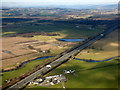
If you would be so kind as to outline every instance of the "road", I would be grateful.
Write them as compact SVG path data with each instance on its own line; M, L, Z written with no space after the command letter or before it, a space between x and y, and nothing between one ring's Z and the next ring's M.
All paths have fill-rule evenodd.
M51 68L45 67L44 67L41 69L32 74L24 79L18 82L12 86L7 89L8 90L15 88L20 88L25 85L29 82L34 80L38 75L42 75L41 74L46 72L50 70L54 67L63 62L78 51L80 51L87 47L96 41L102 38L106 35L113 31L113 30L117 29L117 25L116 27L112 27L111 29L107 30L100 34L96 36L87 42L84 43L84 44L70 52L57 59L48 65L51 65Z

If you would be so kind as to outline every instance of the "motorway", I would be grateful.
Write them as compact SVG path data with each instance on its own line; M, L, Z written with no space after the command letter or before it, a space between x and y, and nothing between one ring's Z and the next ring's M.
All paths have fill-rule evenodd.
M117 29L117 26L113 27L108 30L107 30L100 34L96 36L87 42L86 42L79 47L68 53L57 59L49 64L50 66L51 64L51 68L45 67L44 67L41 69L37 71L29 76L18 82L12 86L7 89L8 90L15 88L18 89L16 88L21 88L22 87L31 81L33 81L37 76L42 75L42 74L47 72L48 71L52 69L56 66L57 66L61 63L63 62L71 56L77 52L82 50L90 45L96 41L102 38L106 35L113 31L113 30Z

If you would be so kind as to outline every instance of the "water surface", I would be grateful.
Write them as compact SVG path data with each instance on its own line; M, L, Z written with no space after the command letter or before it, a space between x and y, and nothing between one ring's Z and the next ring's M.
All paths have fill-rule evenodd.
M85 41L85 39L57 39L57 40L65 42L76 42L81 41Z

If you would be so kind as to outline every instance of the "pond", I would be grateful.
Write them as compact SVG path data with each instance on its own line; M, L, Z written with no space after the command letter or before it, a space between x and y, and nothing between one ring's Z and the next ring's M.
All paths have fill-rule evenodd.
M6 50L3 50L1 51L9 54L11 54L11 52Z
M81 41L85 41L85 39L57 39L58 41L69 42L76 42Z

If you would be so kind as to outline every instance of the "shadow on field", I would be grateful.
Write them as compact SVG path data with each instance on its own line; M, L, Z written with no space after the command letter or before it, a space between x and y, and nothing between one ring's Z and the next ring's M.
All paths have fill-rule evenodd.
M120 63L116 64L112 64L104 66L95 67L88 69L82 71L84 71L97 69L108 67L115 66L116 65L120 65Z
M58 32L66 34L66 37L63 38L72 38L70 37L74 38L76 35L76 39L77 37L80 38L82 36L91 36L101 32L102 29L103 31L103 28L94 27L91 31L91 29L88 28L90 28L95 24L96 26L100 24L101 25L105 25L103 24L107 22L105 21L100 21L94 22L90 20L91 21L85 20L84 19L84 23L82 20L70 20L66 21L66 20L61 21L57 20L59 21L49 20L39 20L35 22L26 23L24 22L29 21L29 18L28 20L14 18L4 18L3 21L3 33L6 32L16 32L14 33L8 33L5 35L3 36L16 36L18 34L28 33L41 32L52 32L50 33ZM10 25L10 26L7 24L11 22L12 23L16 22L16 24ZM45 24L45 22L51 23L49 24ZM33 20L31 19L30 19L31 22ZM39 24L36 23L41 23ZM23 22L20 22L21 21ZM18 23L19 22L21 23Z
M62 74L63 72L63 70L76 70L75 74L69 74L65 75L68 79L68 80L65 84L66 87L71 88L117 88L118 84L118 67L120 64L119 62L119 64L115 64L103 65L102 66L98 65L94 66L91 68L84 70L81 69L85 69L81 66L77 65L68 66L63 64L63 66L59 68L59 67L52 72L48 73L51 75Z

